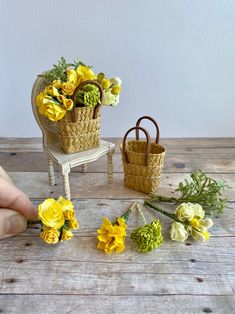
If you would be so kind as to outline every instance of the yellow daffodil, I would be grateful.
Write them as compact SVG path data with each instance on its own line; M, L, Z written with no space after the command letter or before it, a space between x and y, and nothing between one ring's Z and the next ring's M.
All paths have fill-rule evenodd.
M59 239L60 232L55 228L52 228L44 227L40 234L40 236L46 243L50 244L54 244L58 243Z
M88 66L80 65L77 69L76 71L78 76L78 80L80 77L82 80L83 81L90 80L94 80L96 78L95 75L92 70Z
M73 233L71 231L64 228L62 228L61 237L61 241L64 241L69 240L73 238Z
M63 209L60 203L53 199L46 199L43 203L39 204L38 209L38 216L39 218L45 226L50 227L57 229L59 229L63 226L65 221L63 211Z
M100 229L97 230L98 234L97 238L98 238L99 241L97 247L99 249L105 250L103 251L107 254L108 254L112 253L115 249L116 253L118 253L122 252L125 248L125 244L126 230L127 227L124 219L120 217L119 217L116 222L117 223L112 224L110 220L106 218L103 219L103 223Z

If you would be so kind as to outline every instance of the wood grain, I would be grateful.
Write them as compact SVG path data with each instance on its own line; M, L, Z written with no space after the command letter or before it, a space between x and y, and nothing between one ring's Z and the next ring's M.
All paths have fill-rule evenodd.
M123 173L115 173L113 177L113 184L107 184L107 173L87 173L83 174L75 173L70 173L70 185L72 198L131 198L146 197L146 194L126 188L123 183ZM56 175L56 186L50 186L48 182L48 174L44 172L9 172L10 176L15 183L15 184L32 198L38 198L57 197L63 193L61 182L62 182L60 174ZM174 173L170 174L163 174L161 178L161 184L156 193L170 196L177 195L174 191L180 181L181 181L185 178L189 178L189 175L184 173ZM219 179L224 179L231 188L231 189L225 192L230 201L235 200L235 174L214 174L212 178Z
M209 242L201 243L188 239L185 244L171 241L169 236L170 220L149 209L144 210L148 223L156 217L162 220L163 228L164 244L158 249L147 254L137 253L135 245L129 240L129 235L135 227L142 224L140 217L136 211L131 214L128 225L128 236L126 240L126 250L121 254L107 255L96 249L96 231L104 216L113 220L126 210L133 200L142 201L147 195L124 187L120 155L117 147L114 157L114 176L112 185L107 184L107 161L105 157L87 167L88 172L83 174L80 167L75 168L70 177L70 183L73 200L81 228L74 233L74 238L70 241L54 246L45 245L38 236L40 229L39 225L30 225L26 231L18 236L0 241L0 313L108 313L185 313L189 314L206 313L235 314L235 183L235 138L221 139L163 139L162 143L167 149L167 157L158 194L175 195L174 189L183 178L188 177L191 171L200 168L216 179L225 179L231 187L226 194L229 200L229 207L220 218L213 217L214 225L211 230L211 238ZM56 172L56 187L49 186L46 161L41 149L40 139L0 139L0 163L10 174L17 186L28 194L36 206L47 197L58 197L62 192L62 183L60 175ZM163 208L173 212L175 205L162 204ZM109 139L112 143L120 144L120 139Z

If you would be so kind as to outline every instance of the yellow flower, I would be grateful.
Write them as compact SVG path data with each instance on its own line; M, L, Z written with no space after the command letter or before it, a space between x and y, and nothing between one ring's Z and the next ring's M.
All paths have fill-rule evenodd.
M52 99L52 97L46 94L45 91L40 93L39 93L36 98L36 105L40 106L39 107L43 104L45 104L51 101Z
M59 80L54 80L52 83L52 84L55 88L60 89L61 87L61 81Z
M184 242L188 237L188 232L183 224L175 221L173 223L172 221L170 235L172 240L177 241Z
M70 229L78 229L79 227L78 221L76 219L72 219L68 221L68 225Z
M50 227L57 229L59 229L63 226L65 221L63 211L61 204L57 201L53 199L46 199L43 203L39 204L38 209L38 216L39 218L45 226Z
M78 83L78 79L77 72L73 69L71 69L67 71L67 78L69 82L75 85L79 84Z
M76 71L78 76L78 80L80 77L82 80L83 81L90 80L94 80L96 78L95 75L91 69L92 68L90 68L86 66L80 65L77 69Z
M66 98L65 96L60 94L61 95L57 96L57 99L62 105L63 103Z
M119 85L117 85L113 87L112 88L111 90L112 94L117 95L119 94L121 90L121 86Z
M58 96L60 95L58 90L55 86L51 85L50 85L46 87L45 92L52 96Z
M116 253L118 253L122 252L125 248L125 244L126 230L127 227L124 219L120 217L119 217L116 222L117 223L113 224L106 218L103 219L103 223L100 229L97 230L98 234L97 238L98 238L99 241L96 248L104 250L105 253L108 254L112 253L115 249Z
M46 243L50 244L54 244L58 242L59 241L59 237L60 233L57 229L53 228L44 227L40 234L40 236Z
M69 95L70 97L73 93L76 87L77 86L70 82L66 82L64 83L63 83L61 87L62 89L62 91L64 95Z
M74 104L72 99L68 99L64 98L63 103L64 106L66 110L72 110L73 108L73 106Z
M64 229L66 228L62 228L61 239L61 241L64 241L69 240L73 238L73 233L69 230Z
M53 102L50 102L46 104L42 104L40 108L39 107L39 112L44 115L48 117L51 121L57 121L62 119L66 113L66 110L61 106Z
M105 90L109 89L110 85L111 85L110 81L107 79L103 79L102 84L102 88Z
M97 81L101 84L104 78L105 78L105 74L101 72L102 73L99 73L97 77Z
M75 216L74 207L71 201L64 198L60 196L57 201L61 206L62 208L65 220L75 219L74 218Z
M194 229L192 229L191 234L194 239L200 241L204 241L202 242L209 240L210 236L209 232L205 231L201 232Z

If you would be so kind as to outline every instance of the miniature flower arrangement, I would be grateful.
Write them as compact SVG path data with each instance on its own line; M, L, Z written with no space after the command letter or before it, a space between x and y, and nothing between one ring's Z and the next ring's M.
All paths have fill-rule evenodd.
M48 71L40 75L42 86L41 91L37 96L35 101L40 115L45 117L53 122L57 122L58 126L58 135L62 145L63 150L67 153L72 153L100 146L99 145L100 123L100 111L102 105L109 106L116 106L119 101L119 97L121 89L121 82L120 78L114 77L109 79L102 72L97 75L93 72L92 68L79 61L73 63L69 63L62 57L58 64Z
M46 243L50 244L54 244L68 240L70 240L73 236L72 230L78 229L78 222L75 216L74 206L70 200L67 200L62 197L59 197L58 200L50 199L46 199L43 203L39 204L38 209L38 215L39 221L42 225L42 229L40 235L40 236Z

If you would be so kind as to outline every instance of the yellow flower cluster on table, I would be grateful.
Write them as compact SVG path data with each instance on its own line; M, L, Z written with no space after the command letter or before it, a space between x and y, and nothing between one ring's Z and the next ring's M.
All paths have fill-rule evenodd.
M41 222L43 226L40 236L46 243L50 244L54 244L71 239L74 236L71 230L78 229L79 226L76 217L74 207L71 201L67 200L60 196L57 200L51 198L47 199L42 203L38 207L38 217Z
M104 93L103 102L100 104L105 105L115 106L119 101L119 95L121 88L121 81L119 78L115 78L107 79L103 73L101 73L96 76L90 67L84 65L80 65L73 68L69 67L69 68L65 70L66 81L58 80L53 80L36 98L36 104L39 108L39 113L44 116L48 118L52 121L58 121L62 119L65 115L67 111L71 111L77 106L83 106L87 103L80 104L74 103L72 97L75 90L77 86L86 81L96 81L100 83Z
M200 204L183 203L177 207L175 213L177 221L174 221L171 225L171 232L170 232L172 240L184 242L188 237L190 234L194 240L203 241L209 240L210 236L208 229L213 226L213 221L209 218L205 218L205 212Z
M102 226L98 230L98 237L97 235L98 241L97 248L103 250L104 250L105 253L109 254L115 251L118 253L122 252L125 248L125 243L126 231L127 227L125 219L121 217L119 217L114 224L108 219L107 218L103 218L103 222Z

